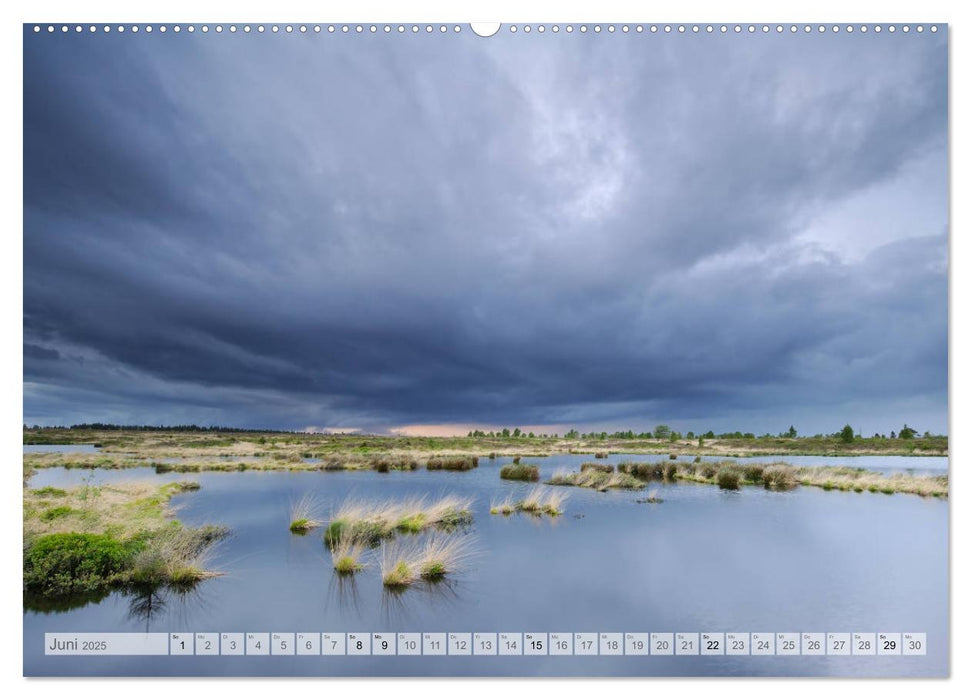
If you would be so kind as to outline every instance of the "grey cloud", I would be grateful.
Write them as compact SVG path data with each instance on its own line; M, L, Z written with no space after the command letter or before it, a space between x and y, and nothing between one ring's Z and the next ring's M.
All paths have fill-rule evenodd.
M946 429L946 230L920 230L855 262L794 238L815 214L894 175L920 154L940 148L946 139L946 45L941 37L671 37L561 38L389 37L36 37L25 36L24 255L25 421L70 422L67 417L139 416L142 422L189 421L278 426L475 422L651 424L659 419L753 420L752 430L780 430L773 422L788 411L822 423L834 407L876 401L897 406L935 396L934 428Z

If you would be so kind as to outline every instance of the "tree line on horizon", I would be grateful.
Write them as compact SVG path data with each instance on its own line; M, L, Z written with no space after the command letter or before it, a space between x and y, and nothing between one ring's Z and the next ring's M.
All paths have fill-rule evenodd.
M718 433L710 430L704 433L689 431L682 433L662 424L657 425L653 430L636 432L632 430L609 432L603 431L582 433L576 429L571 429L561 436L566 439L606 440L658 439L673 442L685 439L698 440L701 445L705 439L740 439L751 440L785 438L794 439L798 437L816 439L836 438L845 443L866 439L898 439L909 440L919 438L946 437L942 435L934 435L927 431L922 433L905 423L899 431L891 430L889 434L875 433L869 438L865 438L849 424L833 434L817 434L810 436L800 436L794 425L776 435L768 433L760 435L750 432L739 431ZM72 430L150 432L223 433L268 433L299 434L304 431L231 427L227 426L201 426L193 424L166 425L124 425L98 422L74 424L70 426L23 426L23 430ZM470 430L466 438L557 439L561 437L558 433L545 433L539 434L516 427L492 431Z
M661 423L651 431L636 432L632 430L610 432L604 431L582 433L576 429L571 429L561 437L568 439L588 439L595 440L618 439L659 439L674 442L685 439L692 440L697 439L701 442L706 439L746 439L751 440L785 438L794 439L799 437L816 439L837 438L846 443L865 438L848 424L840 430L830 434L817 434L810 436L800 436L793 424L786 430L775 435L768 433L757 435L755 433L738 431L718 433L710 430L704 433L696 433L690 430L683 434ZM526 432L517 427L512 429L506 428L495 431L472 430L468 432L467 437L474 438L533 438L538 437L532 432ZM889 439L906 439L944 437L943 435L933 435L926 430L921 437L918 431L905 423L899 432L892 430L889 435ZM539 438L560 438L559 433L545 434L539 434ZM888 439L886 434L874 433L871 439Z

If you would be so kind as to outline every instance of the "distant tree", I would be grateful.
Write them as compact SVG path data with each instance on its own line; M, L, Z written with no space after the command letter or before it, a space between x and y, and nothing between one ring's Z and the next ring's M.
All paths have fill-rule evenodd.
M693 431L688 431L685 437L690 440L694 439L695 435Z
M890 436L891 439L896 439L897 436L895 431L891 431Z
M662 424L656 426L653 432L655 437L662 440L669 437L671 433L671 430L669 426Z
M703 436L707 439L714 439L715 435L713 431L710 430Z
M852 427L848 424L840 431L839 435L840 441L844 443L852 443L854 439L854 431Z
M576 429L572 429L565 434L565 438L570 439L575 439L579 437L579 433Z
M916 436L917 432L915 429L911 428L905 423L904 427L900 430L899 436L901 439L905 439L907 440L912 439Z
M504 437L508 437L510 436L510 432L508 428L504 428L501 432L501 436Z
M698 438L698 445L699 447L703 447L704 445L704 437L702 436Z
M787 437L792 438L796 438L797 436L797 432L794 426L792 425L791 424L786 434Z
M531 430L528 434L529 439L530 438L534 438L535 436L533 432Z
M514 437L520 437L522 433L520 427L519 429L518 427L514 429L513 434Z

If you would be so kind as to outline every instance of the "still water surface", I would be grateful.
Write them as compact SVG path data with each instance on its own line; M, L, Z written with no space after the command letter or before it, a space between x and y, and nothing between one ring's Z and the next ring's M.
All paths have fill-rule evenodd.
M24 611L24 670L27 675L149 674L154 675L784 675L899 676L946 675L948 667L948 502L914 496L832 492L807 487L779 493L751 486L735 493L693 483L651 484L646 491L605 493L571 488L563 517L490 516L489 503L532 486L498 479L499 460L484 460L471 472L268 472L157 474L151 469L108 470L42 469L31 479L31 488L146 479L160 483L186 478L198 481L203 489L176 497L179 519L190 525L217 523L229 526L234 534L219 545L214 567L226 573L183 595L161 591L149 597L114 593L97 602L61 612ZM927 657L177 657L55 658L42 656L43 632L160 631L165 632L423 632L561 631L566 632L802 632L927 632ZM287 531L290 504L309 492L322 503L325 515L345 498L392 499L453 493L474 498L476 560L453 581L392 596L383 590L376 555L367 569L350 580L335 577L319 531L300 538ZM561 467L574 467L590 456L566 455L525 460L540 465L542 479ZM927 458L891 458L893 471L925 467ZM662 504L635 504L652 488L659 488ZM657 459L612 454L610 461Z

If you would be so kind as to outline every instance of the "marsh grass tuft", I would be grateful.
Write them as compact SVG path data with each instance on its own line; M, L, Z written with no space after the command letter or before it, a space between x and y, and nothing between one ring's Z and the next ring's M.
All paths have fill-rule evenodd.
M379 545L382 540L392 538L396 532L415 534L433 527L448 530L470 523L472 519L472 499L449 495L427 504L424 498L395 502L381 502L345 501L336 511L325 529L324 538L327 545L332 547L346 537L371 547Z
M726 490L738 490L739 486L741 480L738 471L728 468L722 468L717 472L716 480L719 488Z
M490 506L490 514L511 515L517 511L517 504L508 495L503 501L493 501Z
M537 516L547 515L556 517L563 514L566 496L544 486L535 486L520 500L514 501L510 495L501 501L493 502L490 507L490 514L510 515L517 512L527 513Z
M226 533L217 528L204 528L195 530L178 527L171 527L147 537L144 545L135 555L131 571L128 576L133 583L149 585L174 584L190 584L219 575L209 570L212 553L211 544Z
M315 497L310 494L304 494L301 498L291 505L290 514L290 523L289 528L291 532L295 534L304 535L321 526L323 522L318 515L320 508L319 504Z
M418 469L419 461L411 456L398 456L380 456L372 457L368 463L369 468L380 473L387 473L390 471L413 471Z
M426 469L431 470L466 471L478 467L478 457L473 456L471 457L434 457L427 460Z
M662 462L650 463L638 463L624 462L618 465L618 471L628 474L644 481L657 480L665 478L666 470L671 466Z
M330 549L333 565L336 572L343 576L352 575L363 569L362 557L366 548L365 544L351 537L340 538Z
M535 481L539 481L539 469L537 465L521 464L509 464L504 466L500 470L500 478L508 480Z
M422 580L431 583L437 582L448 576L460 571L474 555L474 540L471 536L434 533L421 540L387 544L382 547L381 558L381 573L383 585L393 589L404 589Z
M769 466L762 471L762 482L765 488L773 488L779 490L785 490L793 488L797 485L797 480L793 469L785 466Z
M614 472L615 468L612 464L602 464L594 462L585 462L580 465L581 472L586 471L596 471L608 474Z
M748 464L743 467L743 474L745 481L756 483L763 483L763 479L765 470L764 466L760 464Z
M585 471L575 472L557 471L545 483L549 485L572 486L592 488L602 491L610 489L643 489L646 483L628 473L610 473L599 470L589 469Z

